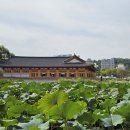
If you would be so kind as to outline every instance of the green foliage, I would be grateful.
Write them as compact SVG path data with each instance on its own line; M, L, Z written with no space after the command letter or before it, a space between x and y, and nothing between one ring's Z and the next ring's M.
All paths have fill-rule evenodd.
M61 110L62 108L62 116L65 120L69 120L73 118L75 118L73 117L79 114L84 110L86 109L86 103L81 101L74 102L70 101L68 101L63 104Z
M103 122L103 124L105 127L116 126L119 124L122 124L123 123L123 119L122 116L118 115L110 115L109 117L101 119Z
M86 103L81 101L73 102L68 100L68 97L66 93L62 91L58 91L54 92L50 94L45 95L42 99L39 100L38 104L38 108L41 109L42 112L46 114L46 116L48 116L53 119L61 119L68 120L74 118L74 116L78 115L81 112L86 109Z
M38 108L41 109L42 112L45 113L51 110L51 108L52 110L54 106L55 108L55 106L63 104L66 100L67 102L68 97L66 93L62 91L55 91L55 92L48 94L46 94L43 98L39 100L38 104Z
M3 123L6 128L9 126L13 126L19 122L15 119L13 120L5 120L4 118Z
M92 112L85 112L77 118L78 122L85 125L86 124L87 125L91 124L95 124L96 120L97 122L96 117L95 119Z
M6 48L2 45L0 45L0 61L3 61L11 57L12 56L14 56L14 54L12 53Z
M130 59L126 58L125 59L121 58L115 58L115 63L116 65L121 63L122 64L123 64L129 68L130 68Z
M28 130L39 130L41 129L35 126L32 127Z
M46 130L50 129L63 130L100 130L111 129L115 130L122 129L129 129L130 119L130 100L129 102L130 96L130 82L116 81L117 82L112 81L108 81L100 82L96 81L76 80L62 80L57 82L51 83L34 83L36 82L27 83L23 81L1 80L0 83L0 129L11 129L18 130L16 129L31 130Z
M118 78L122 78L126 76L128 76L129 72L130 71L118 68L113 68L115 69L104 69L100 71L100 75L105 76L113 76L111 75L118 77Z
M115 113L120 115L126 119L126 121L130 122L130 104L124 104L124 105L118 108Z

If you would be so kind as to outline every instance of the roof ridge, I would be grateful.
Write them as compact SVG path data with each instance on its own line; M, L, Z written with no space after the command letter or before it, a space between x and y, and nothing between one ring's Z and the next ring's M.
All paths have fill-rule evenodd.
M69 58L71 56L13 56L10 58Z

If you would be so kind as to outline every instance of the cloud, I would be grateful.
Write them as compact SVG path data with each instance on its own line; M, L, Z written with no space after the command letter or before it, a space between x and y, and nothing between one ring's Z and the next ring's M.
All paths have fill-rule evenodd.
M0 43L2 43L17 55L31 55L36 56L40 55L42 56L46 55L51 55L76 53L80 55L86 59L89 57L95 59L115 57L128 57L130 54L130 43L129 45L130 39L129 35L130 33L130 4L129 0L121 1L123 0L98 0L100 1L94 0L46 0L10 0L0 1Z

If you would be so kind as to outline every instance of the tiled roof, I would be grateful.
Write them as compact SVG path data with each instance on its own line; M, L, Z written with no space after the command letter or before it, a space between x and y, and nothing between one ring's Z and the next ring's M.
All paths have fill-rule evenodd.
M71 63L69 64L65 63L66 60L70 58L71 57L60 57L62 56L58 57L29 57L19 56L15 56L9 59L4 62L2 62L0 63L0 67L82 67L91 66L94 64L86 63L87 62L79 63Z

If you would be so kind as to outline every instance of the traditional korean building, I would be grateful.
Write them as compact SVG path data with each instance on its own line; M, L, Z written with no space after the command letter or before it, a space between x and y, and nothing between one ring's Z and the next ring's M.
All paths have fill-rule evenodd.
M75 55L71 56L66 56L48 57L31 57L15 56L3 62L0 62L0 66L2 74L1 73L2 77L7 78L15 78L32 79L50 79L69 78L83 78L94 79L95 77L95 69L93 64L89 63L86 62L86 61Z

